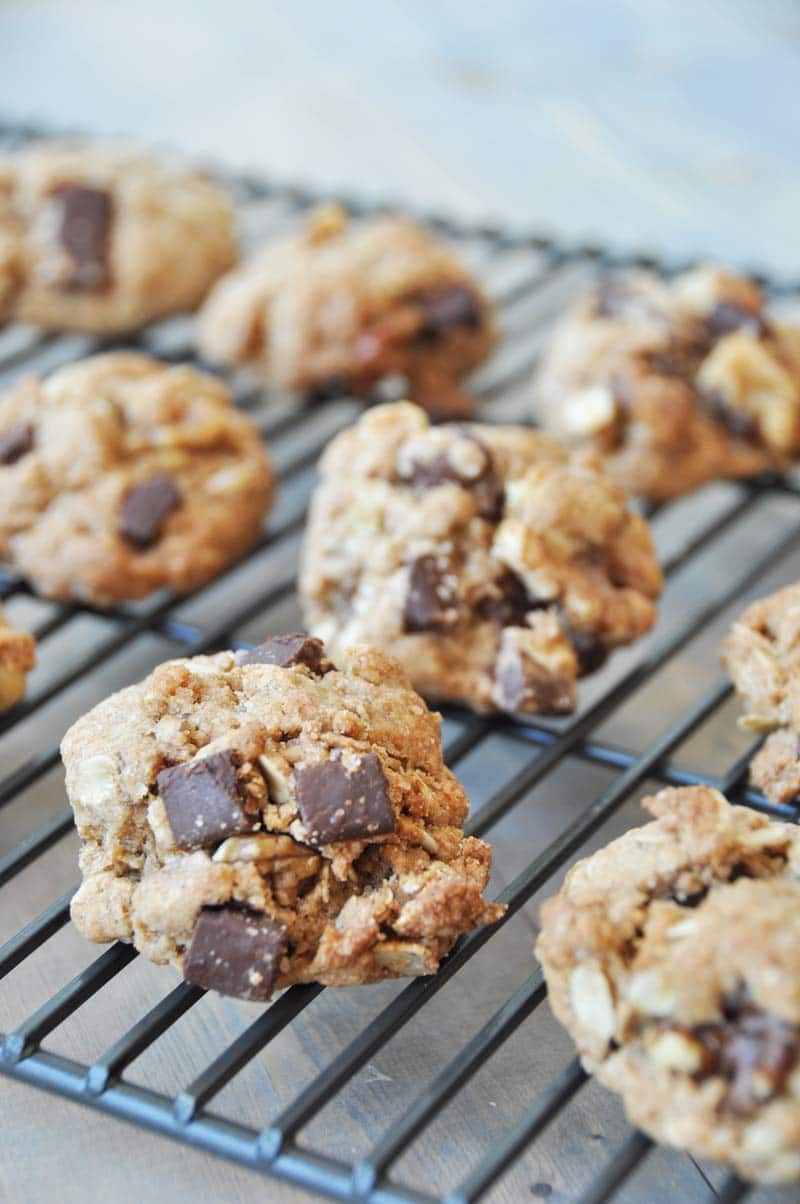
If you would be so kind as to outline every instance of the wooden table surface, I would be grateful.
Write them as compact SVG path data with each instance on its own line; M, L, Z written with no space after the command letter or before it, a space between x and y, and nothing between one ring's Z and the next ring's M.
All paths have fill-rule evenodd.
M94 0L1 0L0 5L0 114L33 117L109 132L126 132L321 186L344 188L550 231L572 239L600 239L681 257L706 254L800 276L800 258L795 231L800 204L799 117L800 9L794 0L465 0L338 0L138 0L133 5Z
M224 5L176 0L71 5L50 0L0 0L0 115L72 124L100 132L126 132L283 177L556 232L571 239L597 238L683 257L704 251L800 276L800 258L793 235L800 194L795 93L800 52L800 15L789 1L616 4L389 0L382 4L230 0ZM302 1193L0 1078L0 1203L5 1204L209 1204L307 1200ZM310 1128L309 1140L348 1160L364 1151L530 972L537 908L526 907L458 979L380 1054ZM402 1160L399 1170L411 1181L447 1190L571 1055L570 1043L543 1007L529 1020ZM249 1123L263 1123L291 1098L399 988L389 984L360 991L326 992L281 1041L239 1075L214 1104ZM574 1200L629 1132L617 1101L592 1084L488 1197L497 1204L548 1198L556 1204ZM497 852L494 889L499 889L598 792L604 773L575 760L565 764L490 833ZM177 1091L258 1013L253 1006L208 996L130 1069L132 1079ZM170 971L137 960L47 1041L56 1050L91 1060L175 982ZM658 689L646 691L611 724L606 738L640 749L718 676L717 649L729 611L672 663ZM174 650L166 641L147 638L0 744L0 765L26 759L106 690L134 679ZM745 538L724 539L700 567L681 573L668 589L658 632L663 632L797 516L788 505L761 508ZM90 958L84 941L68 926L12 978L0 1002L0 1031L18 1022ZM62 841L0 896L0 943L75 880L75 840ZM621 1204L702 1204L721 1172L657 1150L619 1198ZM0 853L63 805L63 776L54 770L5 812ZM731 708L681 753L687 765L729 764L744 747ZM470 758L459 768L475 805L487 797L521 754L512 740L499 739L491 757ZM67 628L54 653L68 659L98 639L99 619ZM236 634L249 639L300 620L284 607ZM594 847L641 818L633 800L591 843ZM584 702L643 654L623 653L585 693ZM800 575L798 560L759 585L758 594ZM17 601L12 614L21 623L42 618L40 603ZM684 525L716 503L713 490L686 510ZM764 1204L796 1199L796 1193L771 1191L752 1197ZM669 521L658 530L664 548L677 533Z

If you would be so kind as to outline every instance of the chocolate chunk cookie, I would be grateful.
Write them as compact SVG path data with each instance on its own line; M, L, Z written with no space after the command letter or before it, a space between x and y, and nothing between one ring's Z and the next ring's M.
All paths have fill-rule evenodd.
M31 635L12 629L8 623L0 605L0 712L9 709L21 699L25 690L26 673L35 666L36 660L35 641Z
M63 600L84 600L103 607L125 598L138 598L165 584L183 593L210 580L256 542L273 490L273 474L254 425L234 409L224 383L186 367L167 367L136 353L115 353L94 357L58 370L46 380L25 377L0 402L0 556L14 561L43 595Z
M300 589L309 626L333 651L354 642L370 643L399 657L416 688L427 698L457 700L480 711L567 713L576 705L576 678L597 668L614 647L635 640L653 625L662 581L646 522L627 508L624 492L585 457L571 457L550 438L529 429L470 425L431 426L423 411L407 402L373 409L329 446L320 462L322 480L312 501L301 570Z
M751 476L767 469L781 469L800 454L800 328L767 318L760 290L750 281L706 265L669 281L641 272L612 278L586 294L558 325L535 381L535 409L544 426L572 442L593 447L604 456L609 471L630 491L658 500L688 492L715 478Z
M489 354L495 339L490 308L478 285L447 248L426 231L406 219L385 217L351 224L341 209L329 207L315 212L303 233L289 241L274 242L218 284L200 314L199 345L206 357L231 365L252 364L278 385L317 394L352 392L357 396L368 395L380 379L392 375L404 376L409 394L425 408L448 414L468 413L473 405L458 383Z
M768 734L764 744L751 761L750 774L753 785L773 801L783 803L800 799L800 584L795 584L751 605L733 626L723 646L723 662L747 708L747 712L740 720L740 726L750 731Z
M83 882L72 903L73 921L91 941L130 940L148 959L175 964L190 982L246 999L267 1000L275 990L300 981L349 986L397 976L432 974L459 934L500 917L503 907L483 902L492 856L488 845L461 832L468 805L464 792L442 761L439 716L428 711L395 661L367 647L349 649L330 661L319 639L295 635L273 639L251 652L175 660L158 667L146 681L111 696L73 726L62 743L68 790L80 835Z
M210 181L125 148L108 144L54 143L38 143L0 160L0 320L19 320L54 329L109 333L133 330L160 316L196 308L215 280L234 265L237 259L232 209L227 199Z
M607 1086L621 1094L630 1119L657 1140L733 1164L743 1176L770 1181L800 1178L800 832L795 825L776 823L745 808L730 806L719 793L706 787L664 790L644 803L658 820L624 835L571 869L559 894L544 904L537 953L546 974L553 1011L576 1040L584 1065Z

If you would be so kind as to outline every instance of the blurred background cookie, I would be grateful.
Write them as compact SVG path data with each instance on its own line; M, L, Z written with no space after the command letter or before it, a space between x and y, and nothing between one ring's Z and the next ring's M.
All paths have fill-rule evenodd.
M187 367L170 367L131 351L92 357L58 370L46 379L24 377L0 401L0 555L15 563L42 596L107 606L123 598L139 598L164 585L183 593L207 582L255 543L273 493L273 473L254 424L234 409L224 382Z
M170 166L145 153L110 143L44 142L0 159L0 319L28 322L50 329L114 333L134 330L159 317L196 308L216 279L237 261L232 207L221 190L197 173Z

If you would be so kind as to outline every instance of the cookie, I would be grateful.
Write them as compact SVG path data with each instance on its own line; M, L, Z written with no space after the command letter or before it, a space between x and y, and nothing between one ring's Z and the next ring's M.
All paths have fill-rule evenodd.
M571 869L559 894L543 905L537 952L546 976L552 1009L576 1041L584 1066L609 1088L620 1093L630 1120L659 1141L732 1164L744 1177L771 1181L800 1178L800 832L795 825L774 822L746 808L730 806L722 795L706 786L665 790L644 802L657 820L627 833Z
M753 785L772 801L784 804L800 798L800 584L795 584L751 605L733 626L723 646L723 662L746 706L747 712L740 720L740 726L749 732L768 733L764 744L751 761L750 774Z
M30 322L45 328L110 334L134 330L161 316L196 309L215 280L238 261L232 208L224 194L207 179L111 143L44 142L0 159L0 319Z
M209 581L256 542L273 491L273 474L254 425L232 407L227 386L188 367L168 367L137 353L108 353L61 368L46 379L24 377L0 402L0 557L12 560L44 596L105 606L125 598L139 598L164 585L183 593Z
M442 759L439 716L428 711L396 662L371 649L354 647L330 661L320 641L299 634L274 638L248 653L224 653L167 662L142 682L108 698L71 728L62 745L67 785L80 837L83 881L72 903L72 920L91 941L131 940L141 953L158 963L172 962L190 982L244 999L263 1000L294 982L316 982L344 986L433 972L460 933L498 919L504 908L483 901L492 856L488 845L461 832L468 805L463 790Z
M26 680L26 673L34 667L36 662L35 640L27 633L14 630L8 623L0 605L0 712L8 709L16 704L24 695Z
M658 501L689 492L715 478L744 477L784 467L800 454L800 327L781 323L766 316L762 294L753 282L707 265L667 281L640 271L610 279L584 295L557 326L534 383L536 414L547 429L576 444L592 447L602 454L609 470L628 490Z
M343 211L331 205L314 213L299 236L270 244L217 285L200 313L198 338L201 352L211 360L230 365L251 364L275 384L317 395L350 393L366 397L385 376L403 376L409 395L427 408L446 414L468 413L474 404L459 386L464 377L487 357L495 341L491 309L474 278L432 234L404 218L384 217L350 223Z
M431 426L423 411L407 402L372 409L328 447L320 463L321 482L312 500L301 566L300 591L309 628L326 641L333 654L350 643L365 641L399 658L416 688L427 698L457 700L479 711L565 713L575 708L577 677L598 667L613 647L631 642L653 626L662 580L646 521L628 509L623 491L585 457L570 457L556 442L531 429L482 425Z

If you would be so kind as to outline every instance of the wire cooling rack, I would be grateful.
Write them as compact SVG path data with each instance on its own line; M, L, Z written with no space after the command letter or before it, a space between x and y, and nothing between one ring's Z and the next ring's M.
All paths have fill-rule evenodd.
M532 958L537 898L552 891L574 856L639 821L637 797L658 786L710 782L738 801L794 822L798 808L772 805L746 787L749 740L736 732L729 688L716 661L721 632L747 598L800 576L800 495L792 479L711 485L690 499L649 509L668 584L656 632L584 684L580 711L568 720L515 723L448 710L442 727L448 761L465 782L474 805L467 829L495 844L495 896L509 906L503 924L462 938L435 977L344 992L296 985L265 1009L208 995L119 944L98 952L68 927L77 843L59 769L58 742L68 724L107 692L140 677L161 659L250 643L300 623L294 591L296 559L316 458L327 441L357 416L360 406L345 397L315 408L234 375L236 402L253 414L281 474L281 491L258 547L220 580L185 600L166 593L108 612L36 600L13 568L0 569L0 593L13 619L37 632L40 662L24 702L0 720L0 1021L1 1073L310 1191L340 1199L398 1202L546 1199L591 1202L774 1198L720 1169L656 1147L626 1125L618 1101L587 1080L566 1037L548 1015L542 975ZM499 352L474 380L484 419L525 421L530 374L547 327L576 290L618 262L596 247L574 248L427 217L481 275L499 310L504 338ZM191 322L177 317L122 343L9 328L0 333L0 388L24 370L44 371L100 348L132 345L172 361L192 359ZM246 242L290 228L315 197L241 176L225 180L238 204ZM0 146L8 150L37 135L34 131L0 126ZM771 291L779 304L797 304L792 288Z

